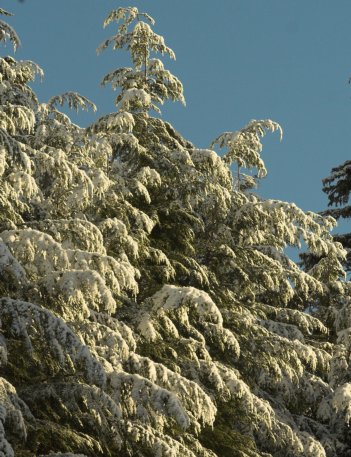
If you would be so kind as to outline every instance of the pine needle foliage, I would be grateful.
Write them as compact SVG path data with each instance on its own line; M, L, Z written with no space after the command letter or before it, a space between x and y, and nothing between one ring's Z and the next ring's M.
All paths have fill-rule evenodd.
M242 129L220 135L213 143L228 149L223 158L212 147L199 150L163 119L149 114L167 99L183 101L182 85L152 53L175 55L152 29L154 20L133 7L113 10L104 23L119 22L117 33L99 48L127 49L131 56L131 67L114 70L102 80L119 89L116 112L104 115L87 128L76 126L59 108L64 103L75 109L95 108L85 97L69 92L41 104L28 84L41 71L31 62L18 62L10 57L1 58L0 131L0 453L5 457L85 457L122 456L157 457L334 457L350 455L350 354L349 283L345 281L342 265L346 252L330 235L335 219L301 211L292 203L263 199L243 186L236 187L229 163L256 168L262 177L266 172L261 157L261 138L266 131L282 131L279 125L271 120L252 121ZM286 246L299 246L303 240L314 255L322 259L306 274L285 253Z

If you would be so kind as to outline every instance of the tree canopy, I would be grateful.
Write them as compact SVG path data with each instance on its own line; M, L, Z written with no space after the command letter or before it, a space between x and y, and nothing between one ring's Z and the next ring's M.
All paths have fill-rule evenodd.
M153 30L154 19L134 7L113 9L103 25L118 23L116 33L98 48L128 49L132 66L113 70L101 82L118 90L115 112L102 116L85 129L75 125L59 108L66 103L71 109L95 109L93 102L73 91L52 97L46 104L38 100L29 83L43 71L31 61L18 61L9 56L0 58L0 377L0 456L53 456L264 457L334 457L351 455L350 425L351 411L349 288L342 265L347 252L330 234L336 219L301 210L293 203L263 199L253 191L255 183L240 173L242 167L255 169L258 180L266 175L260 138L268 131L282 131L280 125L270 120L252 120L239 131L220 133L208 149L197 148L160 117L159 105L168 100L184 102L182 83L166 69L159 55L174 58L175 54ZM306 273L285 254L286 246L301 246L302 240L319 261ZM15 31L0 21L1 38L19 44ZM237 163L239 175L233 176L231 164ZM213 147L227 148L223 156Z

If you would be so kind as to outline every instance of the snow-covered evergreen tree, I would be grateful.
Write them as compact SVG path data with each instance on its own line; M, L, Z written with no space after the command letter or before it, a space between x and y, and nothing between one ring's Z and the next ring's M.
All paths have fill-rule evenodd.
M9 57L1 58L0 151L0 359L1 363L0 426L0 453L5 456L154 456L225 457L291 456L328 457L350 455L351 446L348 429L350 419L349 338L346 298L349 288L340 265L346 253L329 235L335 220L299 210L294 204L273 200L264 200L250 190L252 185L245 176L235 183L229 165L258 169L258 178L267 174L260 154L262 135L282 128L271 120L253 121L239 131L220 134L209 149L197 149L168 123L149 114L167 99L184 102L181 83L156 56L163 53L174 59L174 53L152 29L152 17L131 7L114 9L104 23L119 22L117 33L100 46L129 49L132 66L111 72L102 81L120 89L116 101L117 111L104 116L85 129L79 127L57 108L62 104L84 109L95 106L78 93L67 93L40 104L28 84L41 70L31 62L19 62ZM312 253L323 259L307 274L284 254L286 245L298 246L303 239ZM19 38L7 24L0 22L3 39L10 38L16 46ZM227 151L221 156L213 149L215 144Z

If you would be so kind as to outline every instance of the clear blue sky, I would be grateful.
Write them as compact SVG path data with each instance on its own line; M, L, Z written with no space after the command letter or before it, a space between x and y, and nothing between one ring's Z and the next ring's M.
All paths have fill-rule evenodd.
M78 91L94 101L98 107L98 114L80 115L77 122L85 126L97 116L114 110L113 101L115 94L108 88L101 88L98 84L106 72L127 63L125 52L108 52L96 57L96 47L116 30L113 25L104 30L101 23L110 10L119 6L137 6L140 10L149 12L156 20L155 31L165 37L167 43L177 54L177 62L166 62L166 66L182 80L188 106L170 104L163 109L164 118L169 121L186 137L200 147L206 147L216 136L224 131L239 129L252 119L270 118L280 123L284 131L283 143L279 143L278 134L266 139L263 155L269 173L260 186L259 193L265 197L293 201L305 210L319 211L326 208L327 198L321 191L321 179L329 174L331 167L351 158L351 88L347 80L351 74L351 0L246 0L137 0L126 3L110 0L2 0L0 6L16 14L7 21L15 27L22 40L22 46L15 57L36 61L45 71L45 81L35 86L41 100L45 101L51 96L70 90Z

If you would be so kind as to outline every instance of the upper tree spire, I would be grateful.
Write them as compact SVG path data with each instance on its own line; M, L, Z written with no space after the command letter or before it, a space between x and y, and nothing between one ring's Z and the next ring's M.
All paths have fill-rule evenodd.
M99 53L111 45L114 50L125 48L130 52L133 67L122 67L107 74L102 81L102 85L111 84L114 90L118 87L122 89L116 100L116 104L120 111L141 112L146 112L151 109L160 112L157 104L161 104L168 99L185 103L183 95L183 87L180 81L165 68L161 60L151 57L151 53L167 54L171 59L175 59L174 51L165 45L164 38L152 31L151 27L155 22L151 16L146 13L140 13L136 7L120 8L112 11L104 21L104 27L115 21L120 23L117 29L117 33L102 43L98 49Z

